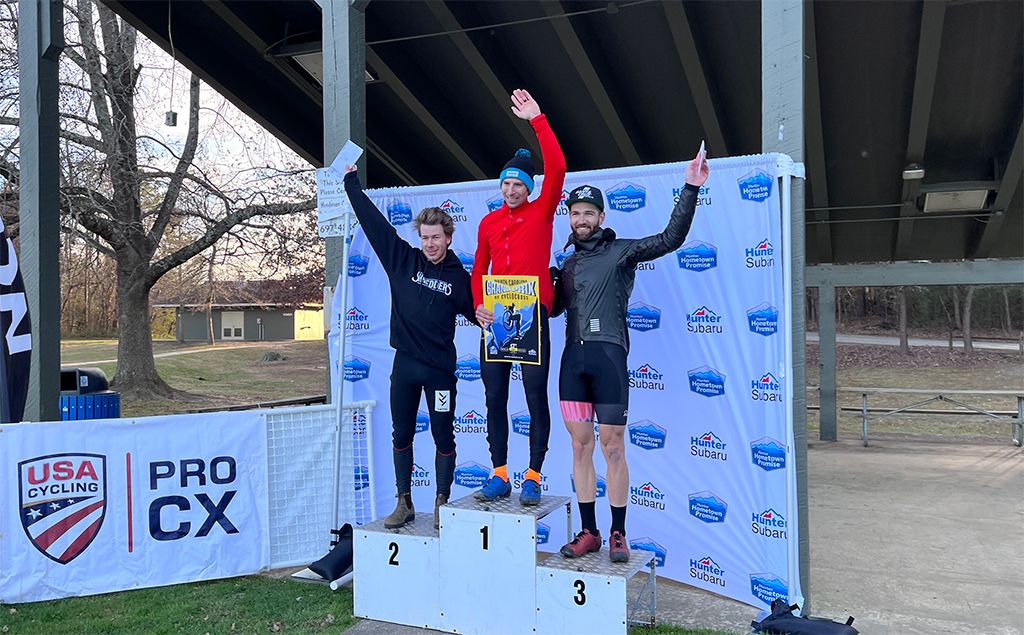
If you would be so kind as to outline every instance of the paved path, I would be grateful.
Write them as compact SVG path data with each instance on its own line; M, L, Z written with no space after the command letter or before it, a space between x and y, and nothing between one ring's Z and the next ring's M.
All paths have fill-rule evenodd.
M178 356L211 351L221 351L239 348L257 347L258 346L269 347L280 346L282 342L265 342L234 343L211 346L199 347L153 354L153 358L161 358ZM63 368L88 366L109 363L117 363L117 358L109 359L95 360L76 362L70 362L66 364L61 364Z
M848 334L837 334L836 339L837 343L844 344L876 345L881 346L899 346L899 336L858 335ZM977 349L1008 351L1020 351L1020 344L1016 342L1002 341L975 340L973 346ZM910 347L939 347L946 348L949 344L948 340L939 339L917 338L910 337L909 342ZM806 342L819 342L819 334L816 332L806 332ZM954 347L963 348L962 340L954 339Z

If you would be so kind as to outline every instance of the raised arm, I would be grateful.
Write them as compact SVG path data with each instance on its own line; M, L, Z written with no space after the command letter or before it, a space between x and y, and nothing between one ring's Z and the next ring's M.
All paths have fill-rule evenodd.
M539 106L527 90L517 89L512 94L512 110L519 118L529 121L536 134L541 148L544 170L544 179L540 194L537 200L545 214L548 222L553 221L560 200L566 173L566 161L563 153L545 115L541 111Z
M349 165L344 180L344 187L357 218L371 246L387 272L395 271L403 260L411 256L413 249L407 242L399 237L395 229L363 191L355 168Z

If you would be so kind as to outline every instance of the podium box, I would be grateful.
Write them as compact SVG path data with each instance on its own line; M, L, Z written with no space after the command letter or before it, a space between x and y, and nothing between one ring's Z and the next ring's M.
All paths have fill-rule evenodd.
M433 513L417 513L414 522L397 529L386 529L382 519L355 529L353 549L354 573L354 616L426 628L440 629L440 590L437 581L439 565L439 534L433 527Z

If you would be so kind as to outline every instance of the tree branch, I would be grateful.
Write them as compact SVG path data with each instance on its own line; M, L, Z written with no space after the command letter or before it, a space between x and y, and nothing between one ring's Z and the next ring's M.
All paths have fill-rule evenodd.
M193 161L198 143L199 131L199 117L200 83L199 78L192 73L189 87L190 103L189 122L185 145L181 156L170 180L156 219L150 229L147 237L154 254L168 223L181 191L182 183Z

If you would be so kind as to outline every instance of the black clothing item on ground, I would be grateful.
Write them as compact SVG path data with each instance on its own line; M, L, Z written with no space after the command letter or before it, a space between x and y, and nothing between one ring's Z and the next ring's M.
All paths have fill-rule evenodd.
M550 431L550 417L547 386L550 363L550 341L548 310L542 305L540 309L541 345L541 364L520 364L523 386L530 415L530 432L529 436L530 452L529 468L540 473L546 455ZM481 377L484 383L487 414L487 439L493 466L498 467L507 464L509 426L508 403L512 364L507 362L485 362L482 338L480 349Z
M611 528L609 534L617 531L625 538L625 528L626 506L620 507L610 506L612 521Z
M620 346L602 341L567 341L562 355L559 376L559 397L561 401L592 403L599 424L626 425L629 399L629 385L626 350Z
M453 472L456 446L453 426L456 406L457 378L452 371L443 371L425 364L398 350L395 355L391 376L390 401L393 426L393 447L395 451L395 462L396 478L399 492L410 492L411 474L413 461L412 446L415 433L417 411L420 403L421 394L425 394L429 415L431 432L438 452L449 455ZM442 483L442 473L438 471L437 478L438 488ZM447 484L450 490L451 479L449 475ZM437 410L439 405L443 411Z
M351 172L344 177L344 186L360 224L388 276L392 299L390 345L396 350L432 367L451 372L455 369L456 349L454 343L457 315L461 314L472 323L476 322L469 277L458 257L449 249L443 261L437 264L431 263L420 249L413 247L399 236L394 228L363 192L356 172Z
M592 534L597 535L598 533L596 518L596 502L593 501L586 503L578 501L578 507L580 512L581 522L581 528L589 530Z
M558 316L563 308L568 312L566 323L566 341L601 341L619 345L628 351L629 339L626 321L626 308L634 285L636 265L642 262L656 259L678 249L684 241L693 219L699 188L686 183L665 230L658 234L639 239L617 239L613 230L603 227L587 240L579 241L572 234L567 244L573 244L576 251L565 260L555 293L552 315Z

